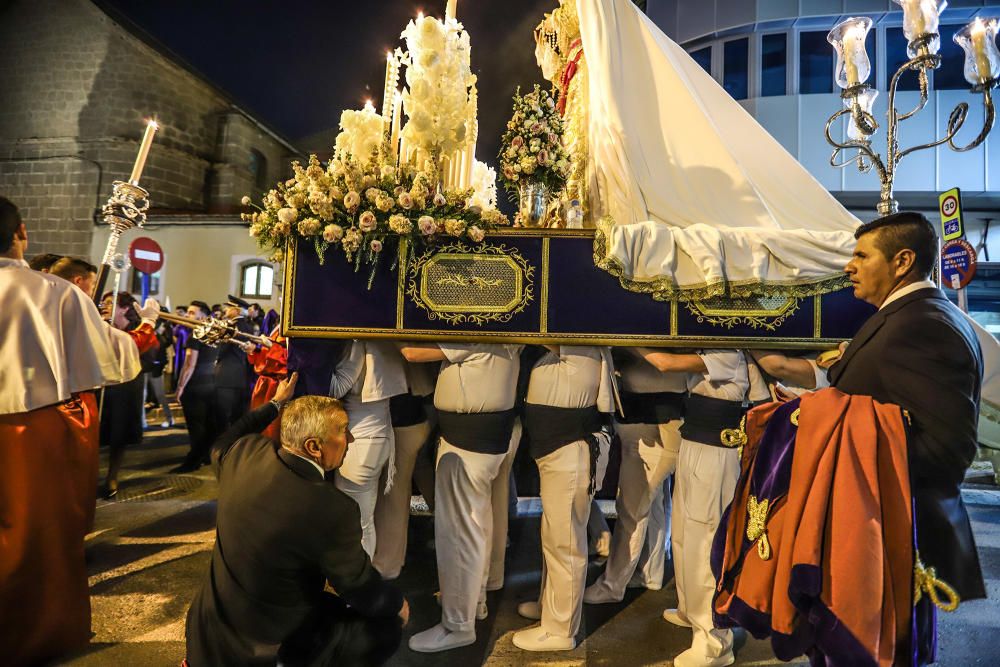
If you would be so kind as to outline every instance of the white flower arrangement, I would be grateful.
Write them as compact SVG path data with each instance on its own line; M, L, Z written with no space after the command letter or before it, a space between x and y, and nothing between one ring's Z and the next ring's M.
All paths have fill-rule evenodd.
M496 209L497 201L496 171L487 164L476 160L473 167L472 176L472 184L473 194L467 201L467 206L487 210Z
M513 114L502 137L500 159L502 181L508 191L516 192L521 185L528 183L542 183L552 192L557 192L564 186L569 173L569 157L562 140L564 128L563 120L558 111L552 94L536 84L532 92L522 96L519 88L513 99Z
M385 124L383 117L376 113L374 106L367 103L362 111L350 110L344 110L341 115L340 124L341 131L337 135L334 148L336 157L342 159L349 156L360 164L368 166L383 140Z
M408 120L401 133L405 141L431 155L449 154L465 145L472 130L468 121L475 116L469 112L469 87L475 83L475 76L471 73L469 35L456 20L441 21L433 16L421 16L408 24L400 36L406 41L408 53L404 58L408 90L404 91L402 101Z

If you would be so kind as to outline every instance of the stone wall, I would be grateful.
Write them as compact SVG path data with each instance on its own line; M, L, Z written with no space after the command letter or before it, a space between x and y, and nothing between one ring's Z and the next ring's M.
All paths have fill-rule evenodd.
M0 90L4 94L0 112L0 193L18 204L29 227L31 255L44 251L89 256L96 211L110 195L113 181L128 179L145 126L144 119L155 116L161 125L140 183L150 191L153 208L192 213L237 211L243 194L259 194L250 166L267 163L261 183L272 183L286 174L293 149L238 109L220 90L135 36L87 0L13 0L0 11ZM251 149L266 159L251 162Z

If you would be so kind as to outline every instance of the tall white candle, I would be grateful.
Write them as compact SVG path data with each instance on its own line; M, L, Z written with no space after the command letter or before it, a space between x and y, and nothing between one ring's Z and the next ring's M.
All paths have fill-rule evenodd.
M446 19L456 19L457 11L457 0L448 0L446 7Z
M387 54L387 60L386 73L383 96L382 115L388 125L391 121L389 114L392 112L394 101L393 97L396 90L398 82L399 62L390 50Z
M989 58L987 54L986 43L986 39L987 33L985 25L981 19L977 17L974 22L970 34L976 65L977 72L982 82L987 81L992 78Z
M854 26L847 30L843 39L843 45L845 68L845 74L849 87L857 85L860 81L858 65L861 60L865 55L864 47L865 29L860 26Z
M390 140L391 149L394 157L399 157L398 148L401 120L401 111L402 97L398 91L393 91L393 97L392 118Z
M129 178L129 182L134 185L138 184L141 175L155 134L158 129L158 125L156 121L150 120L147 125L133 169Z

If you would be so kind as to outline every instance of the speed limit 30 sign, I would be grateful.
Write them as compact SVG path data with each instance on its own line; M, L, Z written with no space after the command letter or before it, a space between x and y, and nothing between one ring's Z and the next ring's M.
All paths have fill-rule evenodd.
M943 233L942 240L946 242L955 239L961 238L964 234L964 227L962 219L961 206L961 196L959 188L953 188L944 192L939 195L939 208Z

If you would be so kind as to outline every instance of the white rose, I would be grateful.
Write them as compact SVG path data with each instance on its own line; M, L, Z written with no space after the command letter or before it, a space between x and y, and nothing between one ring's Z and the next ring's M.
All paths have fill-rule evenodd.
M289 225L293 224L297 220L298 212L295 208L286 207L280 209L278 212L278 218L281 223Z

